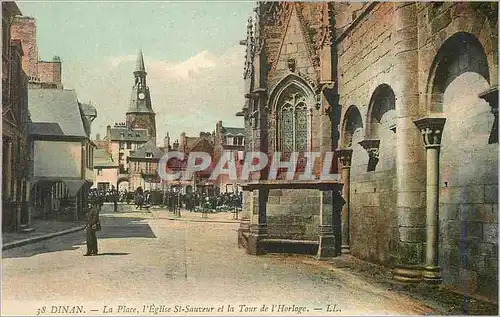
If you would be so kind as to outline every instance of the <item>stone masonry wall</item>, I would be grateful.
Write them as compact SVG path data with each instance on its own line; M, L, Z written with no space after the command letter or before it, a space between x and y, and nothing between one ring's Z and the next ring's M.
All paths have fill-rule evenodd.
M61 70L62 72L61 62L57 62L41 61L38 64L38 75L41 81L45 83L52 83L61 84Z
M494 119L489 106L484 100L478 98L477 94L487 89L489 85L484 78L475 73L468 73L460 76L452 82L445 93L444 110L447 120L444 130L441 150L440 197L440 264L442 265L444 282L462 288L465 279L469 291L481 293L485 295L493 295L497 293L498 229L498 144L488 144L488 138Z
M274 238L300 240L317 240L318 236L320 197L320 192L315 190L271 190L268 198L267 213L268 233L270 238Z
M490 144L488 139L492 129L494 117L489 104L477 96L497 83L498 55L498 6L491 16L488 9L491 4L453 3L445 3L430 5L420 5L418 16L419 22L420 86L422 91L420 103L423 109L441 111L447 120L444 128L441 151L439 225L440 223L439 260L442 269L443 283L460 289L465 285L468 292L478 293L496 299L498 291L498 143ZM442 97L442 107L435 107L429 100L429 89L433 87L428 78L432 78L433 63L443 58L452 59L453 54L444 58L439 50L445 42L460 33L475 38L479 43L478 52L470 53L468 57L460 57L445 70L439 72L448 74L446 87ZM477 62L484 59L487 64L487 72L480 74ZM457 73L457 69L465 69L465 73ZM457 50L456 54L467 50L464 45L464 49Z
M12 25L11 29L12 39L21 39L24 53L24 55L22 59L23 69L29 78L38 78L38 51L36 41L36 19L29 17L16 17Z
M349 106L353 105L357 107L362 117L364 129L357 131L352 141L351 198L350 245L352 254L362 259L385 264L394 264L396 256L398 236L396 206L397 196L395 158L395 133L389 129L395 123L393 111L384 115L378 137L380 139L379 158L375 171L367 172L368 158L367 151L358 144L365 136L370 100L376 88L382 84L391 85L393 80L392 67L393 60L391 52L392 46L392 3L380 3L368 12L361 22L353 24L345 37L341 39L337 46L338 52L338 73L340 102L344 115ZM343 17L359 17L366 6L361 10L357 6L356 14L342 14ZM349 6L342 9L349 11Z

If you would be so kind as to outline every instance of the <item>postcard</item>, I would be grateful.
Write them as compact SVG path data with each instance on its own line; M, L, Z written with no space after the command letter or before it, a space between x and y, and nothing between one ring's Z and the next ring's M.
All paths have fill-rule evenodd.
M323 316L374 315L498 315L498 2L489 2L97 1L2 1L2 267L1 316Z

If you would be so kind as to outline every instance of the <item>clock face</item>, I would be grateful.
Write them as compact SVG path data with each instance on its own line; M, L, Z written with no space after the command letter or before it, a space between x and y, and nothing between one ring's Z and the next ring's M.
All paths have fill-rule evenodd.
M142 99L141 100L145 98L145 94L141 92L142 93L139 93L138 97L140 98L138 99Z

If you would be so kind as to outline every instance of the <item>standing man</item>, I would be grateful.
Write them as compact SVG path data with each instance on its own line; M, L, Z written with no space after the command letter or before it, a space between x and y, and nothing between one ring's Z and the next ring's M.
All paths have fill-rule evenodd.
M93 256L98 254L98 248L97 241L96 232L100 230L99 213L99 202L93 201L87 215L87 223L86 230L87 242L86 240L87 248L87 253L83 256Z
M113 190L112 196L114 207L114 212L117 212L117 205L119 197L119 194L117 190Z

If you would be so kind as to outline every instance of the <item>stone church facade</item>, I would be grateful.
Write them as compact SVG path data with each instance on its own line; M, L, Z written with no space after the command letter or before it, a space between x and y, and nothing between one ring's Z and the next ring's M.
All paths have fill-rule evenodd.
M244 195L244 209L239 241L251 253L302 251L319 253L330 244L334 256L349 252L358 258L388 266L396 280L406 282L424 281L462 287L464 280L469 291L496 298L498 281L498 89L498 8L496 3L282 3L262 2L257 5L255 19L249 22L246 39L240 43L247 47L244 75L246 86L246 102L241 113L245 117L246 151L281 152L336 151L334 168L342 177L340 185L331 184L331 192L311 189L291 189L287 186L247 186ZM265 172L257 183L265 184Z

